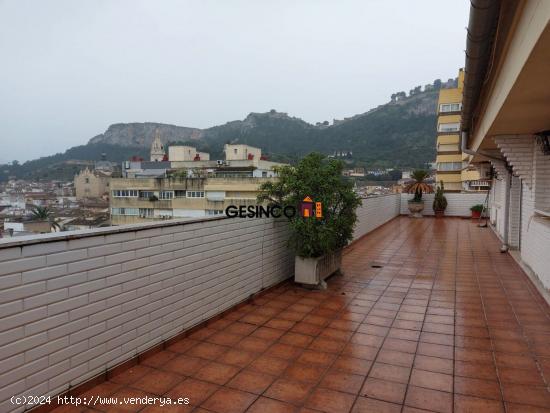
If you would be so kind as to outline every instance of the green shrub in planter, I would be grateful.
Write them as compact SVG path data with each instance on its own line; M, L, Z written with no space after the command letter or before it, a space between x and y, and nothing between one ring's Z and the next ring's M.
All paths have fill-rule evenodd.
M447 207L448 203L446 198L444 195L444 185L443 181L440 181L440 185L437 187L434 198L433 205L433 209L437 216L439 214L437 213L443 214L443 213Z
M354 191L351 181L345 179L342 175L344 165L342 161L333 159L327 159L324 155L317 153L311 153L305 157L295 166L285 166L277 168L278 179L261 185L258 201L281 205L290 205L296 208L297 214L290 219L291 234L289 242L296 254L301 257L320 257L326 254L340 250L352 240L354 227L356 220L356 209L361 203L360 199ZM322 218L311 217L305 219L299 214L301 201L307 196L311 197L313 201L322 203Z
M481 213L483 211L484 207L482 204L477 204L470 207L470 209L472 212L476 212Z

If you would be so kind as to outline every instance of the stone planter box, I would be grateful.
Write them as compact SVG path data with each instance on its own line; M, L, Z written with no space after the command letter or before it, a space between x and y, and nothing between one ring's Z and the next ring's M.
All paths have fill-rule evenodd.
M424 202L422 201L420 202L408 201L408 208L411 214L410 215L411 217L420 218L422 217L422 212L424 209Z
M295 259L295 282L310 286L319 286L323 288L326 287L325 279L341 269L342 250L336 252L325 255L321 257L311 258L307 258L296 256Z

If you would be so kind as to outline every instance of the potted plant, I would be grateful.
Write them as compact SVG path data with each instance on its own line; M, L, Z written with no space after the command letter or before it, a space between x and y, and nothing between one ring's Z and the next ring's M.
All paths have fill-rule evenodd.
M422 170L414 170L411 175L413 182L406 186L405 192L414 194L414 197L408 201L408 208L411 213L411 217L421 218L424 207L424 203L422 199L422 193L432 193L433 191L432 186L423 181L429 176L428 171Z
M292 206L296 212L289 220L290 230L289 244L296 254L295 263L295 281L306 285L325 286L324 279L340 269L342 249L352 240L354 226L357 218L355 211L362 201L353 190L353 183L342 176L344 165L342 161L334 159L327 159L324 155L313 153L303 158L296 166L284 166L277 169L278 179L261 184L258 201L285 206Z
M444 195L444 184L441 180L440 183L436 190L433 203L433 208L436 218L440 218L444 216L445 210L448 204L445 196Z
M481 204L477 204L470 207L471 213L471 218L475 219L479 219L484 209L484 206Z

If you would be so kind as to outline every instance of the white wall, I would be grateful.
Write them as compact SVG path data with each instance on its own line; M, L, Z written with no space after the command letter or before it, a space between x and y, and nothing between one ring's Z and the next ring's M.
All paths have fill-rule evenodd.
M391 194L373 197L363 198L362 200L362 204L357 210L358 221L357 222L354 233L354 240L359 238L392 219L400 214L400 194Z
M15 410L8 398L14 395L56 395L128 359L158 343L231 307L259 291L293 275L294 258L287 247L288 228L286 220L260 219L215 218L188 222L166 222L158 224L140 224L118 227L21 238L8 242L0 242L0 412Z
M449 216L466 217L471 216L470 207L476 204L483 204L487 194L486 192L477 192L473 193L446 193L445 196L448 202L447 208L444 215ZM424 194L422 198L423 198L425 206L424 208L423 215L435 215L432 206L434 198L434 194ZM401 214L409 214L408 205L408 200L413 198L413 194L401 194Z
M535 200L534 191L529 189L527 185L523 182L522 189L521 222L521 238L520 242L521 258L524 263L531 269L546 291L550 291L550 219L535 215Z

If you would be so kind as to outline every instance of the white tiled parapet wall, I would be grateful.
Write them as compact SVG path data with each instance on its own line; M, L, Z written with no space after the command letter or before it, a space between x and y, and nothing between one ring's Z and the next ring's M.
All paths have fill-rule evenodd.
M0 412L19 411L8 401L12 395L56 395L138 354L152 346L235 305L257 292L293 275L294 259L287 246L288 226L285 220L212 218L182 222L171 221L158 224L146 224L16 238L0 241Z

